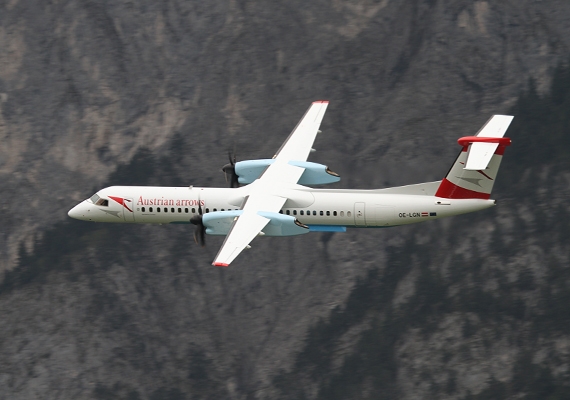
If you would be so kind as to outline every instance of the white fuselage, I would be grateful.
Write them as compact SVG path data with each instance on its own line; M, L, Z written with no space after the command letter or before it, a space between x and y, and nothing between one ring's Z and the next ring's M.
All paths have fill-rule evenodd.
M288 199L279 213L293 216L313 230L330 230L326 227L387 227L421 222L480 210L493 206L495 200L471 199L445 199L425 194L392 194L376 190L318 189L297 185L283 190ZM149 224L190 223L190 218L199 212L199 204L204 214L217 211L239 210L253 184L236 189L224 188L122 186L113 186L101 190L96 194L101 198L109 199L108 204L97 205L90 199L81 202L68 213L71 217L98 222L144 223Z

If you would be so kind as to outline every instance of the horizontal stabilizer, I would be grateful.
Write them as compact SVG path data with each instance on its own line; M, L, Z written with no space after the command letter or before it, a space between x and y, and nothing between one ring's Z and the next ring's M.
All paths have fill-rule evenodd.
M493 115L487 122L479 131L475 136L484 137L489 137L498 138L503 137L511 122L514 117L506 115Z
M491 158L499 145L498 143L493 143L477 142L471 144L468 155L467 161L464 169L469 170L485 170L490 162Z
M472 140L467 140L471 138L462 138L471 143L466 163L464 169L467 170L486 170L492 157L499 145L508 142L510 145L510 140L506 139L498 139L503 137L514 116L502 115L493 115Z

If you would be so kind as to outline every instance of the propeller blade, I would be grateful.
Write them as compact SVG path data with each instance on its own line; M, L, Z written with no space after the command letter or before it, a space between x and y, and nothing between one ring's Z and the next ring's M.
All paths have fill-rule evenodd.
M200 215L196 215L191 218L190 222L196 226L195 230L194 231L194 239L196 243L203 247L205 246L205 233L206 229L202 221L202 216L200 212ZM199 206L199 211L201 211L201 209Z
M198 242L197 236L197 232L198 228L197 226L194 231L193 238L194 236L194 240L196 244L200 244Z
M204 225L203 224L200 226L196 228L200 228L200 243L202 247L205 247L205 233L206 229Z
M194 232L194 239L196 243L202 247L205 247L205 229L204 225L197 225Z
M230 179L229 180L231 189L232 188L236 188L240 186L238 178L239 178L235 171L236 158L235 154L235 152L233 156L229 151L228 154L229 163L223 166L222 170L225 174L225 178L227 183L228 181L228 175L230 175Z

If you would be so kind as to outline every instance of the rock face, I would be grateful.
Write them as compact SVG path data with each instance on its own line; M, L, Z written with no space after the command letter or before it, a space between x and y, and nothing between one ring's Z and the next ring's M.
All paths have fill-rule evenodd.
M223 158L228 148L236 147L243 158L272 154L312 99L325 98L333 102L323 124L328 136L319 142L318 158L343 167L362 167L362 176L347 176L348 185L365 187L441 176L448 160L438 162L437 149L449 148L445 155L454 153L450 140L484 122L490 114L505 111L531 75L542 85L548 84L548 71L569 49L565 29L569 6L565 1L529 2L495 5L488 2L420 2L370 1L321 3L281 2L271 5L232 1L211 2L207 7L187 2L52 2L20 0L7 3L0 19L1 65L0 173L4 176L2 189L12 194L3 198L2 215L6 232L0 242L3 270L12 268L18 244L46 225L66 217L61 211L102 183L119 162L128 162L141 145L158 152L175 133L194 138L192 152L186 156L195 160L187 180L196 184L215 183L212 156ZM25 203L26 213L14 220L12 214ZM417 159L424 154L423 164L435 165L424 169ZM352 161L338 159L345 150ZM395 159L405 161L395 169Z
M279 1L264 3L249 1L77 2L14 0L3 3L0 19L0 267L7 275L0 294L0 398L257 399L295 396L290 387L297 385L311 399L335 388L328 380L343 376L346 363L366 333L383 321L394 323L389 308L411 315L408 304L417 304L416 312L430 304L428 270L446 276L458 263L483 269L434 284L452 299L468 287L481 285L499 303L501 284L523 281L510 299L530 309L544 299L538 291L550 282L542 265L567 263L563 235L548 249L531 235L548 232L533 206L496 187L504 200L499 209L480 216L415 227L260 241L229 271L208 267L221 240L213 238L204 252L193 245L191 230L178 227L102 226L65 220L67 209L105 184L225 185L220 169L234 148L239 159L271 157L313 99L331 100L312 161L328 164L344 178L339 187L370 188L440 179L455 157L457 136L475 133L491 114L508 112L533 77L540 93L548 91L554 67L569 56L570 3L563 1L516 1L497 4L485 1ZM525 365L547 366L553 379L562 379L568 366L568 336L517 336L517 332L534 326L532 322L506 319L484 320L484 311L459 307L430 312L429 326L406 324L390 344L394 350L389 393L400 398L459 398L510 382ZM564 209L568 175L547 166L508 179L537 183L534 200L553 193L558 200L539 212ZM378 299L378 308L346 322L351 328L341 332L332 325L331 315L345 315L365 276L394 297ZM333 332L326 378L302 378L319 363L300 360L317 332L319 318ZM402 248L416 253L395 280L380 281L394 270L394 253L403 258ZM374 397L376 387L372 379L352 385L352 398ZM513 385L508 394L524 393L526 387ZM527 233L524 245L515 241L522 230ZM520 251L501 258L501 252L514 247ZM544 364L553 350L559 358ZM499 234L503 248L493 248ZM419 257L432 246L426 261Z

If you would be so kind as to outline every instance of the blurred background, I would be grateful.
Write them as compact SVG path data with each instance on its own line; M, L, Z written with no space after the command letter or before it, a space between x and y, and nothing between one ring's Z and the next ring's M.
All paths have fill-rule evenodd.
M181 1L0 0L0 315L0 399L123 399L127 400L266 399L570 399L570 133L570 2L563 0L508 0L504 1L438 0L255 1L241 0ZM516 116L506 135L512 138L492 195L499 205L487 211L414 226L313 234L301 237L257 239L227 270L209 266L223 238L210 237L204 250L193 243L193 227L98 224L69 220L68 209L108 185L226 186L221 168L232 151L239 160L272 157L313 100L330 100L310 161L327 164L343 178L334 188L378 188L442 179L460 149L456 138L475 134L493 113Z

